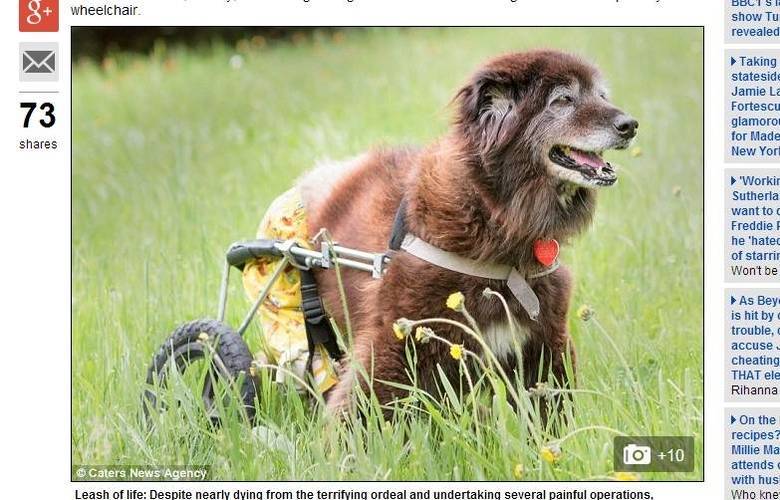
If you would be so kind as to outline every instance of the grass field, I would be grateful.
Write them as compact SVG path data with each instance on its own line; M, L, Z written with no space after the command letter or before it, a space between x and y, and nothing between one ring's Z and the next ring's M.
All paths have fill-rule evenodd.
M521 29L368 30L310 34L267 46L259 37L230 47L217 44L196 50L156 47L151 57L121 55L97 63L77 61L73 68L73 200L72 455L74 464L206 464L219 479L448 479L535 480L614 479L611 450L613 435L693 435L696 440L696 470L691 473L646 473L640 479L700 479L702 475L702 37L699 29ZM289 388L263 387L262 424L276 431L289 449L253 437L250 427L234 418L218 429L208 427L194 402L166 415L151 434L139 420L141 386L152 354L178 323L215 314L223 251L231 241L251 237L267 204L318 159L349 157L374 144L426 143L447 129L449 98L479 61L501 52L541 46L575 50L596 62L610 80L613 100L642 123L636 150L610 155L621 167L619 185L602 193L594 227L561 256L577 277L570 323L580 356L575 411L561 439L537 432L532 439L520 420L499 405L482 420L450 407L437 409L436 415L352 430L330 426ZM239 285L231 291L230 323L237 324L247 307ZM595 311L595 319L583 323L573 312L584 303ZM557 460L545 460L545 443L561 446Z

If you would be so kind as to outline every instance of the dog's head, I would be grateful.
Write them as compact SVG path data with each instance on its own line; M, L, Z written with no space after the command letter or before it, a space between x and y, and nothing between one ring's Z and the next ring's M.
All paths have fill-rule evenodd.
M593 188L613 185L617 178L615 169L601 157L605 150L626 148L636 134L639 122L610 103L606 86L596 68L575 56L555 51L533 51L502 56L489 62L477 71L470 81L457 95L458 106L456 123L459 132L477 155L496 189L508 195L524 181L545 176L559 185Z

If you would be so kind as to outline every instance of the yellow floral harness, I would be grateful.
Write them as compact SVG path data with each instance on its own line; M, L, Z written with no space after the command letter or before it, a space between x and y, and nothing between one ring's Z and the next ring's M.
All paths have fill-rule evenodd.
M304 315L302 307L301 272L291 264L287 265L258 310L258 315L263 333L257 338L247 337L250 346L260 346L254 357L280 367L276 372L276 380L281 383L290 372L300 379L306 379L307 364L310 360L315 388L322 393L328 390L338 381L335 363L322 344L317 344L309 360L309 346ZM262 219L256 236L262 239L293 240L303 248L311 249L308 239L308 229L305 208L298 189L291 189L273 201ZM260 257L246 264L243 271L243 286L248 297L254 301L282 262L276 257Z

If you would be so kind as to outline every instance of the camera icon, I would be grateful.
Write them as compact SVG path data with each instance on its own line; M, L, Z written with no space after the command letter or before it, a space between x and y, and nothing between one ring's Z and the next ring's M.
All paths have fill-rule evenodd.
M613 438L612 459L613 468L617 472L692 472L695 468L695 457L694 438L690 436L616 436Z
M643 446L633 443L629 443L623 447L623 463L626 465L649 465L652 461L652 450L650 446Z

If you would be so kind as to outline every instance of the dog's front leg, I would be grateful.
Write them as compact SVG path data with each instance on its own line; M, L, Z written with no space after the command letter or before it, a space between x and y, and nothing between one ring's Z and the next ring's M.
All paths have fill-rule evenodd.
M553 345L539 341L530 341L525 344L523 351L524 364L523 371L526 390L537 387L541 383L549 384L558 389L571 389L574 381L572 380L576 371L576 352L569 336L565 333Z
M568 390L572 389L575 381L576 359L574 347L565 331L557 337L556 342L548 344L538 340L529 341L523 348L523 368L525 387L538 402L540 415L542 423L546 425L551 415L560 415L565 400L571 396ZM557 433L563 421L555 418L553 432Z
M354 409L356 389L366 394L375 396L381 406L406 395L406 391L386 383L408 384L408 380L404 349L405 343L397 340L392 331L392 325L377 323L372 327L359 329L360 334L356 335L351 357L344 360L339 382L330 392L327 397L327 409L332 415L340 416ZM384 409L385 416L389 415L389 411Z
M532 390L536 396L540 398L540 408L544 422L548 413L556 413L561 412L565 398L570 397L570 391L575 383L576 365L576 357L573 343L567 328L567 315L571 294L571 278L568 270L562 265L558 271L537 283L534 289L540 301L541 314L537 321L527 324L530 331L528 340L523 349L523 375L526 389ZM545 389L552 389L553 396Z

